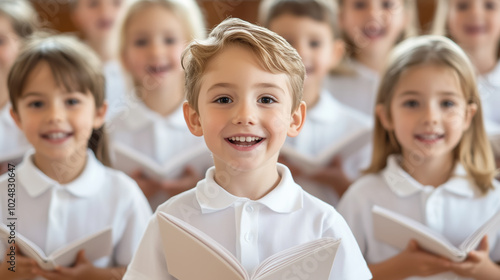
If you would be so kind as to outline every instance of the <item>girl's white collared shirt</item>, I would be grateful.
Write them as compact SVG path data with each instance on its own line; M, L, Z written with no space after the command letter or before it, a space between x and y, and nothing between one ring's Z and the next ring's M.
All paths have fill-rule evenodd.
M352 185L342 198L337 208L349 225L357 240L363 254L368 263L376 263L384 261L398 254L400 250L376 240L374 236L371 210L374 205L378 205L406 216L419 222L440 233L456 246L462 242L494 214L500 210L500 183L494 181L495 190L490 191L486 196L482 195L468 176L464 168L458 163L451 178L445 183L437 188L421 185L399 166L399 156L391 155L388 159L386 168L381 172L364 176ZM490 247L490 256L494 262L500 262L500 231L495 234L488 236ZM407 278L413 280L422 279L451 280L466 279L451 273L447 273L428 277L415 277Z
M11 155L20 155L20 159L22 156L27 150L31 148L30 144L27 140L23 133L16 125L10 114L11 105L9 103L0 109L0 163L2 163L2 159Z
M371 275L354 239L344 220L332 207L303 191L301 187L294 182L290 172L286 166L277 164L278 171L281 176L281 181L268 195L256 201L234 196L227 192L214 181L215 168L211 168L207 171L205 179L200 181L195 189L190 190L172 198L158 207L157 211L162 211L175 216L189 223L204 232L227 249L250 271L266 258L285 249L323 237L341 238L342 242L335 258L330 279L358 280L371 279ZM123 279L174 279L168 272L162 248L157 217L152 217L136 254Z
M47 255L68 244L112 225L113 253L94 262L94 265L99 267L124 266L128 265L152 214L146 199L137 185L134 181L121 172L104 166L97 160L92 152L88 149L86 166L81 175L70 183L61 185L56 181L48 177L35 166L32 160L34 150L30 150L25 156L23 161L16 169L16 190L15 194L16 200L15 214L17 226L16 230L40 247ZM7 223L7 214L8 191L0 192L0 215L3 223ZM9 176L5 174L0 177L0 187L6 191ZM65 171L72 166L55 166L61 177ZM0 241L0 251L6 251L5 245Z

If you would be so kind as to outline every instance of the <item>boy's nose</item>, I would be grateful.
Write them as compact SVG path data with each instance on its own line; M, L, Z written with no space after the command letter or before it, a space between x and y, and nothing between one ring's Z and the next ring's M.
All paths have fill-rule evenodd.
M233 124L242 125L252 125L256 124L256 120L255 111L250 104L245 103L241 102L243 103L241 105L234 108L235 112L235 115L233 119Z
M48 109L47 116L47 120L52 123L61 122L64 118L66 113L62 104L51 104L50 108Z

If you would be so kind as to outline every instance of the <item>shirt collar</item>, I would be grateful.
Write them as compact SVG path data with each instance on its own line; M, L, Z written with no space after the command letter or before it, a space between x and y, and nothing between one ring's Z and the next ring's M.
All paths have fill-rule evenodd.
M26 190L31 197L35 197L39 196L49 189L55 187L59 187L78 197L88 197L96 193L101 189L103 180L105 177L105 168L95 157L91 150L87 150L87 160L83 171L76 179L69 183L65 184L61 184L44 174L33 162L33 158L34 150L32 149L26 153L22 162L18 169L19 175L19 180L21 184ZM57 168L62 172L64 172L65 166L54 167Z
M500 86L500 60L496 65L494 69L492 71L481 76L481 78L485 79L488 83L494 86Z
M290 213L295 211L301 209L303 205L302 188L294 182L291 173L287 167L278 163L277 168L281 178L280 183L268 194L255 202L259 203L278 213ZM251 201L247 198L234 196L228 192L215 182L214 178L215 172L215 167L211 167L206 173L206 178L198 183L196 190L196 198L200 206L203 213L209 213L219 211L228 208L238 201Z
M382 174L390 189L397 195L401 197L406 197L424 190L425 186L424 186L418 182L405 171L401 168L399 163L401 159L401 157L397 155L390 155L387 161L387 165ZM466 197L474 197L477 191L474 187L474 185L469 179L466 171L460 163L457 163L452 176L448 181L439 187L451 193Z
M159 123L163 123L172 126L176 128L183 128L186 126L184 118L182 106L180 106L173 112L169 115L164 117L155 112L151 110L141 101L135 97L131 99L129 109L123 112L122 115L123 122L132 130L138 129L143 127L149 124Z
M355 70L357 74L370 80L377 81L381 80L380 79L380 74L374 70L364 65L356 60L352 59L353 60L350 60L352 66Z
M307 119L316 122L329 123L333 123L337 121L338 116L340 116L339 111L342 110L342 106L340 104L327 90L323 89L320 94L318 101L315 106L310 109L307 113Z

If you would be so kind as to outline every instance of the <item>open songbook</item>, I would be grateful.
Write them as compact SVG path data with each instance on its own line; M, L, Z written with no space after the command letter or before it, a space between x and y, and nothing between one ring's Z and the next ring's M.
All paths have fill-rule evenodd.
M250 275L238 260L226 249L203 232L183 221L171 215L158 211L157 216L168 270L170 274L180 280L220 280L224 279L239 280L262 280L295 279L298 269L303 274L307 274L308 279L327 280L329 276L338 247L341 241L333 238L323 238L290 248L271 256L262 262Z
M330 146L325 148L323 151L316 156L312 156L301 153L291 146L286 144L280 149L280 155L284 156L287 160L301 168L301 170L309 174L315 171L320 167L328 165L335 157L339 156L344 159L356 153L370 143L372 139L372 130L370 127L366 127L349 134L345 134L343 138L337 141Z
M111 148L113 157L112 164L113 168L117 169L129 174L135 170L140 169L148 176L155 179L170 179L178 177L184 170L185 166L189 165L193 167L198 173L203 174L209 166L213 165L210 151L206 146L201 144L186 150L170 159L163 165L159 164L158 162L126 145L117 142L113 142Z
M100 258L111 254L112 250L112 229L109 227L83 238L75 241L55 251L48 256L35 244L19 233L15 231L15 244L7 244L7 241L11 235L11 230L5 224L1 223L0 226L0 239L4 241L8 247L12 246L16 246L20 249L21 253L30 258L35 260L40 267L45 270L53 270L57 266L69 267L75 263L77 254L81 250L85 250L85 256L90 261L94 261Z
M373 217L374 233L377 239L400 249L405 249L408 243L411 239L416 240L419 246L423 249L435 254L449 259L455 262L460 262L464 260L469 252L477 248L478 244L484 236L497 229L500 224L500 212L498 212L474 232L457 247L452 244L445 237L422 224L412 219L387 209L375 205L372 210Z

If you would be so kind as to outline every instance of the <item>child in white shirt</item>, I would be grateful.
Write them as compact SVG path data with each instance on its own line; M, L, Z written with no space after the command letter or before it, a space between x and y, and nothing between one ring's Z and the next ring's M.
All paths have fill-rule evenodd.
M500 62L499 58L500 52L500 2L496 1L484 1L480 0L468 1L447 0L438 2L437 8L433 23L433 33L439 35L443 35L447 36L456 42L468 55L476 70L479 91L483 107L483 116L485 121L487 133L493 138L492 140L496 142L500 142L500 110L498 110L500 103ZM498 160L500 157L500 143L494 143L493 148L498 147L494 151Z
M116 52L117 31L118 23L126 10L128 5L135 0L70 0L71 18L72 21L81 34L83 39L98 55L103 63L103 72L106 78L106 99L108 103L108 109L106 118L109 120L124 107L126 103L128 82L118 58Z
M340 0L339 5L339 20L346 45L346 59L333 74L326 79L325 86L334 96L337 100L373 118L376 94L384 64L388 54L395 44L405 38L417 35L418 22L416 5L415 0Z
M10 108L11 108L7 86L7 78L11 67L14 62L25 39L38 29L39 25L36 12L28 1L23 0L17 1L12 0L10 1L0 1L0 105L0 174L6 172L8 163L16 164L20 162L24 153L30 148L30 146L23 133L18 129L10 115Z
M341 238L341 244L338 250L329 279L370 279L371 275L344 220L332 207L303 191L293 180L287 167L277 163L280 149L287 135L292 137L297 135L303 125L306 107L301 98L305 69L297 52L282 38L268 30L237 19L227 19L215 28L206 41L192 43L184 52L183 63L186 74L187 101L184 105L185 119L192 133L199 136L203 135L206 142L213 154L215 166L207 171L205 179L199 182L196 188L180 194L158 207L157 211L169 213L191 224L219 242L241 262L247 271L251 271L266 258L282 250L323 237ZM164 253L161 248L158 221L155 216L151 221L124 279L173 279L168 271Z
M7 269L11 265L4 260L0 266L0 279L31 279L38 276L44 279L117 279L123 275L151 215L151 211L145 198L135 182L122 173L104 166L109 164L107 153L106 136L103 125L106 108L104 97L104 80L99 59L90 49L75 38L63 36L34 39L29 42L12 67L8 82L8 87L12 104L11 115L34 149L26 154L20 166L9 165L9 172L0 177L0 186L4 191L0 195L0 217L5 225L15 216L16 231L31 240L48 255L60 248L110 226L112 227L112 253L92 262L88 260L84 250L80 251L72 267L58 267L52 271L44 271L31 259L24 256L16 248L15 263L15 272ZM1 251L5 250L6 240L2 240ZM12 251L10 242L7 251Z
M193 136L185 125L181 106L185 99L184 88L184 73L181 66L181 52L191 40L205 38L205 31L201 11L194 0L179 1L167 0L135 1L126 13L120 32L120 55L123 65L134 81L135 89L129 103L111 122L109 129L112 140L148 157L158 165L163 166L181 157L190 149L204 150L205 144L202 138ZM194 161L190 161L181 166L182 172L160 180L148 176L144 170L136 170L129 174L136 180L150 202L152 209L166 201L169 197L193 187L209 166L213 164L207 148L205 153ZM194 164L202 167L195 170ZM118 169L129 172L118 165Z
M500 279L500 268L497 264L500 260L500 232L483 238L478 248L470 253L465 261L456 263L420 249L416 241L410 241L403 251L377 240L374 236L372 206L377 205L405 215L423 224L442 235L456 247L500 209L500 184L494 180L495 172L494 161L482 121L481 106L472 65L463 51L449 39L441 36L423 36L419 38L408 39L395 48L391 56L377 96L376 119L374 135L374 151L371 164L366 175L353 184L339 203L338 209L350 226L371 269L375 279L433 279L446 280L469 279Z
M289 42L298 52L306 68L306 79L304 83L303 99L307 105L308 110L304 128L300 136L286 139L285 146L291 147L302 154L314 157L319 156L331 147L340 143L349 137L371 130L371 119L363 114L338 102L328 91L322 88L323 82L331 68L335 67L342 57L343 47L337 22L337 8L333 1L323 0L300 1L288 0L270 0L261 2L260 13L260 20L264 26L277 33ZM281 161L293 171L294 177L306 191L335 206L339 198L348 187L360 174L360 170L367 167L370 156L370 149L367 144L363 149L345 158L331 158L327 166L319 168L313 172L306 172L291 161L284 153ZM367 135L366 143L370 142Z

